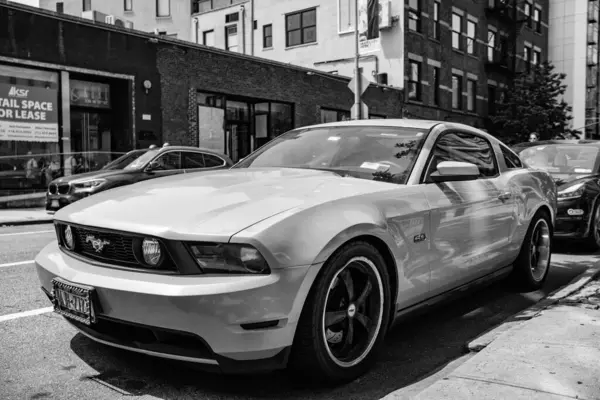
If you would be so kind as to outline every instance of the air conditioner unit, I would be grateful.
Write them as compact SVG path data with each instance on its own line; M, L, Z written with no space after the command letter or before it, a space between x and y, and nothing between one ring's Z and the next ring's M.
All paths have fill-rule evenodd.
M105 23L109 24L113 24L114 26L116 19L114 15L107 15L105 18Z
M165 29L159 28L155 28L153 32L155 35L159 35L164 36L162 35L167 35L167 31Z
M380 0L379 23L379 29L384 30L392 28L391 2L392 1L386 0Z

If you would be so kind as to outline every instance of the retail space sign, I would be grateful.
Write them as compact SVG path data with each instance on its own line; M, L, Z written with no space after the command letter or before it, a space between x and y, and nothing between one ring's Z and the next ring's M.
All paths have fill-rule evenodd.
M58 142L58 91L55 89L12 84L0 83L0 141L7 141L50 142L54 143Z
M99 108L103 108L107 109L111 107L110 98L110 85L103 83L85 81L75 80L70 80L70 101L71 105L76 106Z
M381 0L358 0L358 18L359 22L358 26L359 42L359 53L362 54L379 51L381 48L379 22L380 4Z

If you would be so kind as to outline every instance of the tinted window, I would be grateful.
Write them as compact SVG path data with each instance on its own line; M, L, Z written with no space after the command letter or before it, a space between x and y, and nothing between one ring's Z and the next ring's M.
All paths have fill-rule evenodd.
M155 160L159 165L154 169L159 170L173 170L182 169L181 158L181 152L169 152L160 156Z
M119 170L124 168L128 165L132 163L141 156L149 150L139 150L137 151L133 151L126 154L113 161L106 165L103 169L108 170Z
M513 152L507 148L503 146L501 146L501 148L503 155L507 168L512 169L524 168L519 157Z
M205 168L205 162L203 157L203 153L189 152L182 152L183 164L184 169L190 169Z
M525 165L532 168L545 170L550 173L592 173L595 169L600 148L594 145L572 144L564 144L536 145L523 150L519 154Z
M280 136L266 144L238 164L233 168L276 167L314 169L332 171L359 178L404 184L411 170L423 140L426 136L427 131L419 129L375 126L350 126L341 126L297 129Z
M428 171L428 175L435 171L439 163L443 161L455 161L472 163L478 166L480 173L480 177L490 177L494 176L498 173L494 157L494 153L490 143L485 139L475 135L464 133L448 133L439 138L434 148L433 155Z
M224 160L214 155L208 154L204 154L204 159L205 165L207 168L223 166L226 162Z

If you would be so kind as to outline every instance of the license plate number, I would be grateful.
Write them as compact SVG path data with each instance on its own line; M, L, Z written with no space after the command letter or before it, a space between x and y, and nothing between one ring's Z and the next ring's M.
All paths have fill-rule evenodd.
M59 206L59 201L57 200L52 200L51 205L51 207L56 208L60 207Z
M88 325L95 323L96 317L94 303L94 296L95 292L93 287L71 283L60 278L56 278L52 280L53 289L54 311L66 317Z

